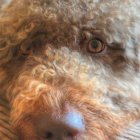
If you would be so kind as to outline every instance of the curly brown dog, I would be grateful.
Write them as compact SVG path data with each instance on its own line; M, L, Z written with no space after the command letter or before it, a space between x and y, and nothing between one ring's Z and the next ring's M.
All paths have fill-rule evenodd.
M114 140L121 130L140 118L140 27L140 4L139 0L111 0L21 0L14 0L0 13L0 94L8 99L11 105L11 117L12 123L18 135L20 140Z

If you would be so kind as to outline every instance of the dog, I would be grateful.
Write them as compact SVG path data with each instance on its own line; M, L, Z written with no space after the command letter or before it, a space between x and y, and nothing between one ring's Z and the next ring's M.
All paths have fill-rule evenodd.
M111 140L115 140L117 136L121 133L123 129L140 118L140 45L139 41L140 37L140 19L139 12L140 2L137 0L111 0L45 0L12 0L10 4L3 9L0 16L0 92L2 97L8 99L11 106L10 118L20 140Z

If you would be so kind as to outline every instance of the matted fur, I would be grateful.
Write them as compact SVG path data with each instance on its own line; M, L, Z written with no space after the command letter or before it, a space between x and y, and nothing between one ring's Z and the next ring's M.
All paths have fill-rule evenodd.
M12 106L11 117L14 127L17 129L21 139L26 140L45 140L36 134L37 129L35 125L40 115L60 116L67 110L67 106L72 106L84 116L87 131L75 140L104 140L113 140L121 130L140 117L140 52L140 45L139 41L140 37L140 19L139 12L140 2L137 0L112 0L110 3L110 0L66 0L35 0L31 1L27 0L13 0L11 4L1 13L0 18L0 77L1 75L0 87L2 92L9 100ZM108 46L106 50L100 54L93 54L88 52L86 48L89 42L95 36L101 38Z

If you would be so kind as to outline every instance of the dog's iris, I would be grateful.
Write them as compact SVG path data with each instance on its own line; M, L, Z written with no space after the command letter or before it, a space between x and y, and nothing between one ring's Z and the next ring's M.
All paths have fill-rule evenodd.
M103 51L105 47L104 43L100 40L95 38L91 40L88 45L88 51L92 53L99 53Z

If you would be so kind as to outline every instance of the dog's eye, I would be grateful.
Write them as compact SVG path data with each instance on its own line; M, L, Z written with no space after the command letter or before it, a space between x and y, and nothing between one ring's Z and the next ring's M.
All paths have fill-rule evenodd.
M87 49L90 53L101 53L106 47L105 43L103 43L100 39L96 38L95 38L91 40L90 40L88 44Z

